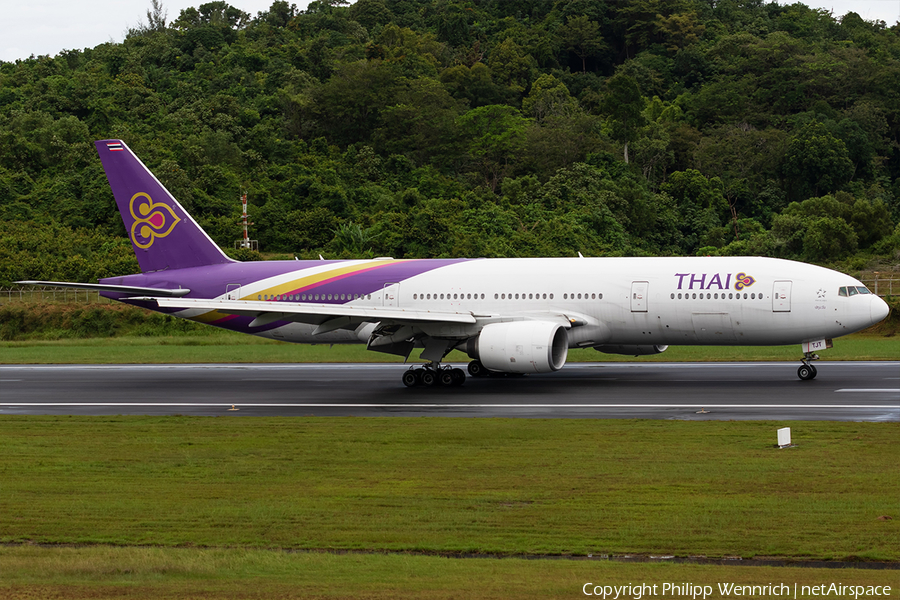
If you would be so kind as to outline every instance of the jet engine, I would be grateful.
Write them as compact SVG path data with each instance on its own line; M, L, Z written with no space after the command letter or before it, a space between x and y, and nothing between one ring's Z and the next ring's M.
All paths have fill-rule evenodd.
M564 365L567 359L568 342L566 330L561 324L543 321L517 321L511 322L487 324L478 336L469 340L466 349L469 356L479 361L489 371L508 373L544 373L560 370Z
M637 356L658 354L663 352L669 347L666 345L602 345L593 347L598 351L609 354L630 355Z

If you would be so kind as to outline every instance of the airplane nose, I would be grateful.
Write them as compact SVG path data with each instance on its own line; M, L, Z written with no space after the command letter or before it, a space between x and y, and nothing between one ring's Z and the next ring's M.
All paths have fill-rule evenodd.
M877 323L884 319L889 314L889 306L885 301L878 297L873 295L870 305L870 309L872 324Z

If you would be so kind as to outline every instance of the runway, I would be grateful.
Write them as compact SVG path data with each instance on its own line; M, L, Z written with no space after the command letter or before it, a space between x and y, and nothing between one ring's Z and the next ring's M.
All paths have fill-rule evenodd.
M406 366L395 364L273 364L0 366L0 415L42 414L87 415L348 416L425 416L470 417L714 419L900 421L900 362L818 362L818 379L802 382L796 376L796 363L571 363L556 373L513 378L470 378L459 388L404 388L399 379Z

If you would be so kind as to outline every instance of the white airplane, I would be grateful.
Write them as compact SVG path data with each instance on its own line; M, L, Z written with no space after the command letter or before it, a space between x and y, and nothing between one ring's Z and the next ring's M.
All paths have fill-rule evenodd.
M440 364L452 349L463 350L472 359L467 368L472 376L555 372L565 365L568 349L590 347L605 353L640 355L661 353L670 345L801 345L803 356L797 375L804 380L815 379L817 352L831 347L833 338L858 331L881 321L889 312L887 304L852 276L795 261L756 257L458 259L437 260L401 259L239 262L230 260L121 140L103 140L95 143L143 273L102 279L98 284L28 281L20 283L99 290L105 297L199 322L272 339L301 343L365 343L370 350L408 357L413 348L423 348L421 358L428 363L405 371L402 380L405 385L459 385L467 379L463 370Z

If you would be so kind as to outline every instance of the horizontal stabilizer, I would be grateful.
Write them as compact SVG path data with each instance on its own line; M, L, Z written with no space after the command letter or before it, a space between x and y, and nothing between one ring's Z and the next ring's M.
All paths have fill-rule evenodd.
M106 284L92 284L48 281L44 281L26 280L28 281L17 281L14 283L26 285L70 288L97 291L102 291L119 293L128 296L148 296L171 297L181 297L190 293L190 289L181 288L175 289L167 289Z

